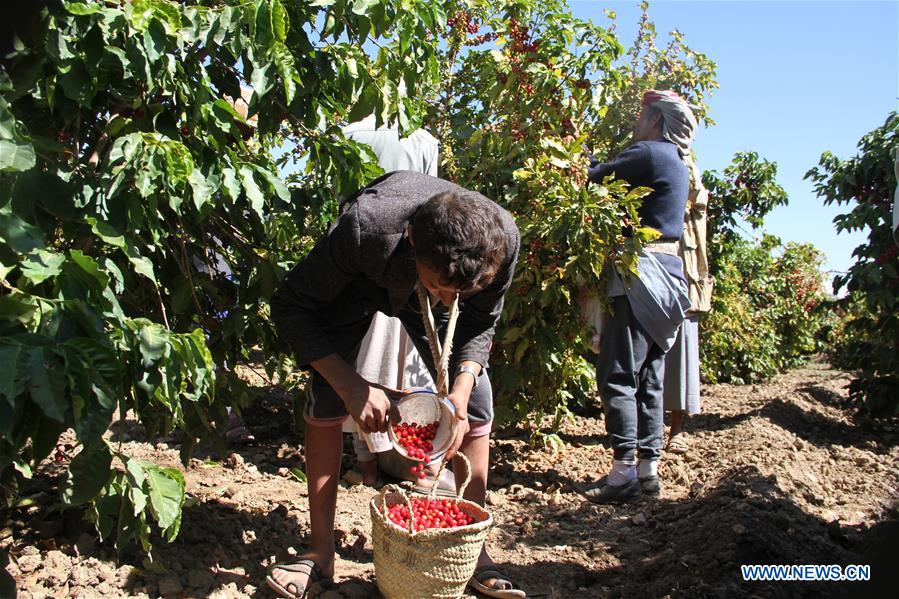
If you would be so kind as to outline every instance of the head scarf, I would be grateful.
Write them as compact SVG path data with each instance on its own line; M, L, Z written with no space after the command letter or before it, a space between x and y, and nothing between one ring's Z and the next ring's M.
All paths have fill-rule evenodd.
M649 90L644 93L642 103L657 109L663 114L662 137L677 145L682 156L688 155L697 127L697 122L689 105L675 92L664 90Z

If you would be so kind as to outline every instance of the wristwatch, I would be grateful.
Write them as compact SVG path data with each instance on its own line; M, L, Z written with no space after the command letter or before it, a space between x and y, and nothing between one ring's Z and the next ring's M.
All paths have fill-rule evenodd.
M474 383L473 388L477 388L479 382L478 379L478 373L473 367L466 365L462 365L457 368L456 374L457 378L459 374L466 373L472 375Z

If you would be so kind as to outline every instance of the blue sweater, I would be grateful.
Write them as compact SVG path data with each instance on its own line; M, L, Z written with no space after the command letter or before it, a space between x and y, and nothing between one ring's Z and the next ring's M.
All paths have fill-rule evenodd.
M593 162L587 175L591 181L600 183L609 175L614 174L615 178L625 180L633 187L644 186L653 189L652 193L645 197L638 212L643 225L654 228L661 232L663 240L678 241L683 233L685 209L689 192L689 171L680 156L676 145L665 140L640 141L630 146L608 163ZM684 280L680 257L659 253L657 257L669 272L678 278Z

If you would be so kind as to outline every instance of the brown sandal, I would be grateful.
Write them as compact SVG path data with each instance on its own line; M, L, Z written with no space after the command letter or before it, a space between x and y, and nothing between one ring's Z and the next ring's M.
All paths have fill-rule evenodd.
M267 585L280 596L289 599L305 599L307 590L313 585L330 582L333 578L325 576L320 567L312 559L303 559L293 564L277 564L270 567L266 580ZM299 585L295 583L290 583L283 585L274 580L271 575L276 569L308 575L307 581L305 585Z
M689 443L683 432L682 432L670 438L666 447L667 452L680 455L685 454L689 451Z
M524 599L527 597L526 593L522 590L511 580L495 566L483 566L476 569L468 584L472 589L487 596L502 599ZM488 586L486 582L491 579L494 581L492 585Z

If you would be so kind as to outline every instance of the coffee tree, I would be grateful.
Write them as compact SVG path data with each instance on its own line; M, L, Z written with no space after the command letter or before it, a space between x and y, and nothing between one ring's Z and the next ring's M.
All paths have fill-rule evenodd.
M686 45L684 34L677 30L669 31L667 43L660 40L654 22L650 19L649 2L640 3L642 11L635 40L622 57L616 72L620 85L609 86L605 91L603 101L592 106L589 118L591 124L589 144L594 155L603 159L611 158L630 144L633 125L641 110L643 93L649 89L672 90L690 104L698 121L706 127L714 125L705 99L719 87L716 79L717 65L704 54ZM615 13L607 11L610 17L615 17Z
M834 277L834 292L838 294L845 288L850 293L838 303L847 316L845 325L834 338L833 356L837 365L856 371L856 375L850 386L850 395L867 411L876 415L896 415L899 411L899 267L899 251L892 237L890 208L896 184L894 165L896 148L899 143L899 116L894 112L889 115L884 124L863 137L858 144L858 155L844 161L827 151L823 154L818 165L806 174L825 204L849 205L852 209L834 219L837 231L867 231L867 242L854 249L855 262L848 271Z
M85 505L104 539L111 538L119 548L134 540L148 550L154 526L170 541L179 531L185 484L180 471L134 460L108 441L113 414L135 416L149 436L182 430L182 459L187 460L197 439L217 440L229 404L239 408L247 393L232 368L256 345L270 355L270 372L281 362L266 304L281 274L320 224L322 208L376 175L362 147L342 140L338 127L348 118L374 113L409 129L422 120L424 106L401 92L433 81L437 75L434 33L445 21L439 5L413 0L316 0L293 2L258 0L59 2L35 3L18 27L13 51L0 62L0 359L0 478L8 502L14 497L18 482L55 449L61 432L73 428L77 446L54 454L67 468L61 496L66 505ZM288 188L269 149L284 137L294 146L293 154L316 157ZM248 113L236 110L245 91Z
M546 416L557 427L572 402L585 401L594 394L592 358L586 348L592 334L581 322L576 298L582 289L602 290L602 269L610 261L623 271L634 270L636 250L654 233L640 226L636 211L648 189L629 189L623 182L611 180L599 185L585 185L589 157L583 146L609 148L616 142L591 133L604 130L602 124L627 83L624 50L610 28L574 18L565 2L506 1L502 2L457 2L446 5L448 19L442 65L442 84L432 92L434 101L426 124L440 136L443 175L494 199L514 214L522 235L521 254L513 286L507 296L502 321L495 338L491 362L505 416L531 415L537 427ZM635 225L635 237L622 237L622 224Z
M714 268L715 285L711 311L700 318L700 361L702 376L707 382L726 382L745 384L764 380L788 368L797 366L821 349L819 334L823 326L829 322L829 305L823 287L823 275L820 269L825 256L811 244L782 243L776 236L764 235L757 241L737 237L726 246L726 251L718 254Z
M704 379L713 382L749 383L763 380L787 368L796 366L820 348L817 334L829 317L823 288L822 253L809 244L782 243L778 238L765 234L757 241L746 239L744 225L758 231L763 227L765 216L778 206L788 204L789 197L777 180L777 165L753 152L738 152L723 172L705 171L703 181L709 192L708 223L709 270L715 281L711 312L701 317L701 368Z

